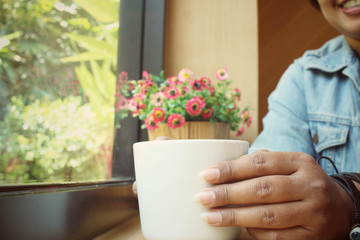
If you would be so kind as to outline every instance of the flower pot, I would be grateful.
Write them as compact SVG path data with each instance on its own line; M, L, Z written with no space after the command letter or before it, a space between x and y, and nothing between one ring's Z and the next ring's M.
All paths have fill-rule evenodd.
M173 129L169 127L166 123L160 123L157 129L152 130L148 130L149 141L155 140L157 137L164 136L168 137L172 139L229 139L230 135L230 124L220 123L217 122L213 124L209 122L201 121L189 121L191 122L186 122L184 126Z

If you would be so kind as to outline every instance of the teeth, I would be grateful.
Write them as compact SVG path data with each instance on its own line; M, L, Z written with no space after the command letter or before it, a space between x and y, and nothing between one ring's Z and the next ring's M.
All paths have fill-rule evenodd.
M342 6L345 8L352 8L360 5L360 0L352 0L347 2Z

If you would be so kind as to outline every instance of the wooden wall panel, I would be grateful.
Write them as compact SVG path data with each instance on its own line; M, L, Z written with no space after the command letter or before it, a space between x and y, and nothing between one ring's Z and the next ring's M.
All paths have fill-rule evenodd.
M258 103L259 115L259 133L262 128L262 118L267 114L267 99L269 95L275 88L281 76L288 66L292 63L294 59L299 57L308 49L315 49L321 46L324 42L333 37L339 34L329 26L322 16L321 12L312 7L308 0L298 0L294 1L284 0L258 0L259 46L259 99Z
M240 107L250 106L250 110L254 120L252 125L241 138L251 143L258 133L257 129L258 83L258 31L257 0L166 0L166 6L165 34L164 53L164 69L167 76L175 75L183 68L188 68L194 71L196 77L207 76L211 77L215 82L215 72L222 67L227 67L229 71L229 78L234 81L232 87L239 87L242 93ZM236 138L232 132L231 138Z

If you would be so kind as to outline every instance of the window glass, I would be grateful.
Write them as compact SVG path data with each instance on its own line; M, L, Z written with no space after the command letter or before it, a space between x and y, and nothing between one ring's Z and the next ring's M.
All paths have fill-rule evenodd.
M0 184L17 184L39 182L63 182L94 181L110 179L112 174L112 160L114 129L117 53L119 22L119 0L0 0Z

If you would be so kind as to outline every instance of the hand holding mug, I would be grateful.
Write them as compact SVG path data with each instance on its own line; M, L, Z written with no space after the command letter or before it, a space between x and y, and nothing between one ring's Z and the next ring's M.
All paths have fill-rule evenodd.
M208 182L215 185L205 189L196 196L205 207L214 208L202 216L208 224L215 227L234 226L243 226L248 228L248 232L257 239L261 240L280 239L307 239L338 240L347 235L353 214L353 205L351 199L345 191L324 172L311 156L301 153L259 151L252 154L246 155L234 160L217 164L207 169L200 174ZM223 208L227 205L236 205L239 207Z

